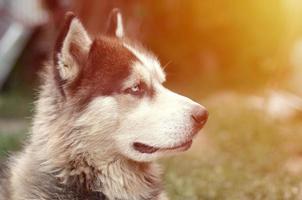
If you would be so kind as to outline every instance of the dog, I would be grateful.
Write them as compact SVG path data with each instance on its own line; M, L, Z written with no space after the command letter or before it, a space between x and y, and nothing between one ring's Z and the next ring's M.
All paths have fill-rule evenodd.
M80 21L72 12L67 13L54 48L53 58L47 63L41 77L43 82L39 93L29 140L23 151L10 159L5 175L2 179L0 198L7 200L164 200L168 199L163 189L161 178L161 168L153 161L161 157L185 151L190 148L194 137L207 121L208 113L204 107L186 97L177 94L162 86L166 79L165 74L157 58L138 43L126 37L121 12L117 9L113 9L110 14L107 30L104 34L93 38L89 35Z

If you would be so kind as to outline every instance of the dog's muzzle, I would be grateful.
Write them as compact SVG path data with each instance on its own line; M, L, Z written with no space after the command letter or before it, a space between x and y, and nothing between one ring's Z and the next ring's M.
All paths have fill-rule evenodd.
M162 151L184 151L190 148L191 147L193 138L205 124L207 121L209 113L208 112L205 108L199 105L195 106L190 116L192 120L191 121L193 129L193 130L190 136L186 140L181 143L171 147L162 148L158 147L151 146L143 143L137 142L133 143L133 148L141 153L151 154L161 150Z

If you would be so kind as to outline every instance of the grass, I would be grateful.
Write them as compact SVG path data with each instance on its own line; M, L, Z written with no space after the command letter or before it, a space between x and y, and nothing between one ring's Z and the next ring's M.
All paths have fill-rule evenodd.
M222 99L214 100L211 97L203 102L210 111L210 118L204 130L194 143L192 149L184 154L169 158L165 158L161 162L164 166L165 171L164 176L167 190L171 199L176 200L260 200L264 199L283 200L297 200L302 198L302 174L299 170L294 172L286 167L289 160L293 160L301 158L302 146L302 120L298 118L285 121L278 121L270 119L265 113L251 108L246 102L246 98L242 96L238 96L229 101ZM0 156L4 156L7 151L16 150L20 148L20 141L24 140L24 135L19 133L11 134L1 134L0 128ZM7 107L13 106L13 102L8 102ZM12 112L7 112L7 116L12 116Z
M0 97L0 118L23 118L29 116L30 116L32 108L32 96L28 94L24 94L24 92L15 92L13 93L9 93L1 94Z
M25 134L23 133L11 133L7 134L7 133L4 134L0 132L0 158L3 157L7 156L10 152L12 152L16 151L20 149L22 145L22 142L25 138Z
M25 135L27 127L23 127L27 124L28 119L31 114L32 104L32 99L31 95L25 94L22 92L16 92L12 93L6 93L0 95L0 158L5 156L11 152L16 151L20 149L22 145L22 141L25 139ZM22 122L20 125L20 121Z

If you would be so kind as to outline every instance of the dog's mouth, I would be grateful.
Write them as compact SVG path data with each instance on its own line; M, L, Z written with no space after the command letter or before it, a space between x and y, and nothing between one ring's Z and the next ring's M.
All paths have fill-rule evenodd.
M185 151L189 149L191 147L192 143L192 139L190 140L185 142L179 145L173 146L174 147L163 148L151 146L138 142L133 143L133 148L141 153L151 154L156 152L159 151Z

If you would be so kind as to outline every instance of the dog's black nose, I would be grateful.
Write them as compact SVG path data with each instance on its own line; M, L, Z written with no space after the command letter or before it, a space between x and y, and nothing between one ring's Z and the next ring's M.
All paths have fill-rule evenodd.
M206 109L200 106L196 107L193 111L193 114L190 116L192 117L194 121L196 126L201 127L205 124L208 118L209 113L208 112Z

